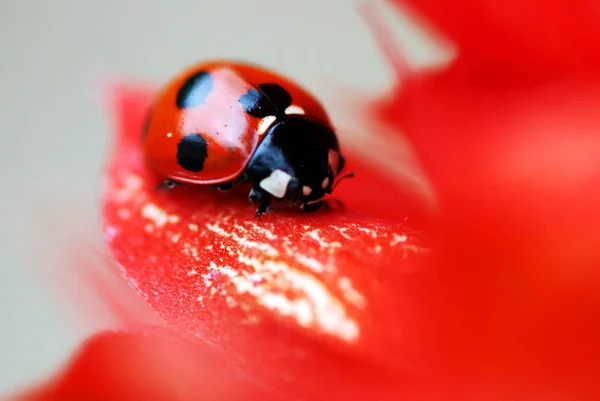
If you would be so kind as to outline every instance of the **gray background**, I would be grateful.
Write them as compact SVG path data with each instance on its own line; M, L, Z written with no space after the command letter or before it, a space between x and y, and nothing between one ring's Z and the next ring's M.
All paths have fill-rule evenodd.
M169 1L145 0L0 0L0 136L0 177L3 184L0 199L0 362L0 393L45 376L57 368L77 343L101 324L82 317L79 297L64 293L61 286L69 284L69 249L88 237L95 238L98 228L98 179L105 156L110 123L93 90L93 79L106 74L136 77L161 82L191 63L213 57L231 57L259 62L291 75L323 99L329 99L336 87L344 86L374 94L388 87L392 74L356 9L355 2L348 0L189 0ZM416 60L425 61L429 53L407 28L397 25L395 30L410 43Z

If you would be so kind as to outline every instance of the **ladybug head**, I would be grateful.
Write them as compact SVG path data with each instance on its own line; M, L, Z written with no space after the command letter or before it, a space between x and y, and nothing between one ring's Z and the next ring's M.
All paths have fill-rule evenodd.
M300 204L302 208L306 210L319 207L325 195L332 192L336 178L342 169L345 161L341 155L337 138L334 132L325 125L300 115L293 115L276 122L268 130L249 163L242 177L242 181L251 181L255 183L250 196L253 202L260 203L264 197L268 196L279 199L288 199Z

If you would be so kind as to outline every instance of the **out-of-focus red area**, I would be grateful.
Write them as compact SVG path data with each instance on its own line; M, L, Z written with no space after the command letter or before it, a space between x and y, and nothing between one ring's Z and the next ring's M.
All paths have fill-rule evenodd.
M409 137L437 194L441 212L436 231L442 246L435 251L442 290L432 292L439 301L443 334L439 338L447 358L441 377L464 389L462 393L487 399L485 395L549 399L598 399L600 388L596 380L600 372L600 329L595 318L600 310L598 265L600 261L600 190L598 184L600 177L600 77L598 48L600 9L591 2L548 1L542 5L534 1L499 3L483 0L448 4L436 1L407 1L424 17L449 36L458 50L458 58L448 67L400 78L395 95L380 102L378 117Z
M542 3L532 0L507 0L500 2L492 0L467 0L451 3L440 0L392 0L388 2L413 10L434 30L452 41L460 53L455 65L459 72L476 82L481 75L482 85L502 86L502 82L513 83L522 80L521 84L542 83L548 79L560 79L566 75L584 77L595 77L600 66L600 31L597 27L600 22L600 8L594 0L550 0Z
M92 337L86 341L76 353L67 368L47 384L12 399L16 401L60 401L113 400L117 401L180 400L242 400L257 399L273 401L283 399L269 394L252 382L238 373L221 357L217 357L209 347L202 347L202 357L198 357L200 349L199 345L192 346L188 343L169 334L153 333L135 333L105 332Z

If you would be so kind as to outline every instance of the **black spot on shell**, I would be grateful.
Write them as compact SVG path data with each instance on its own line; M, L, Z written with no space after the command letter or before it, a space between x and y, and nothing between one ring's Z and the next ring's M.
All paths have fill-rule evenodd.
M284 114L285 110L292 102L291 95L284 88L277 84L268 83L259 85L259 90L253 89L248 90L245 94L240 97L239 101L246 112L254 117L261 118L268 116L279 116Z
M249 89L245 94L240 97L239 101L244 109L246 113L254 117L261 118L271 115L277 114L277 110L271 102L263 95L258 90L254 89Z
M196 172L202 171L206 159L208 155L208 149L207 142L201 134L197 133L185 135L179 142L177 150L177 160L180 166L189 171Z
M275 106L279 111L283 113L292 103L292 98L289 92L281 86L277 84L271 83L265 83L258 86L260 90Z
M194 107L205 103L207 97L212 90L214 85L212 76L207 71L200 71L188 78L181 87L177 93L176 102L178 108L182 109Z

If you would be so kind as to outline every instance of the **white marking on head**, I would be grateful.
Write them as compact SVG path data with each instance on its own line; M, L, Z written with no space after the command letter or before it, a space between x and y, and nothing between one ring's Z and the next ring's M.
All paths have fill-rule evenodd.
M311 188L307 186L303 186L302 189L303 194L304 196L308 196L312 193L312 189Z
M264 179L259 183L260 187L275 197L279 198L283 198L285 196L287 189L289 183L292 178L292 176L279 169L275 169L270 176Z
M328 153L328 163L332 170L334 174L338 174L339 164L339 152L335 150L331 149Z
M294 105L290 105L287 109L286 107L285 113L286 115L295 114L304 115L305 113L304 109L298 106Z
M325 178L322 183L322 188L324 189L328 187L326 186L328 186L330 182L328 177L325 177Z
M170 138L174 135L170 132L168 134L167 132L167 137Z
M258 135L261 136L265 134L266 132L276 120L276 116L266 116L260 120L257 130Z

